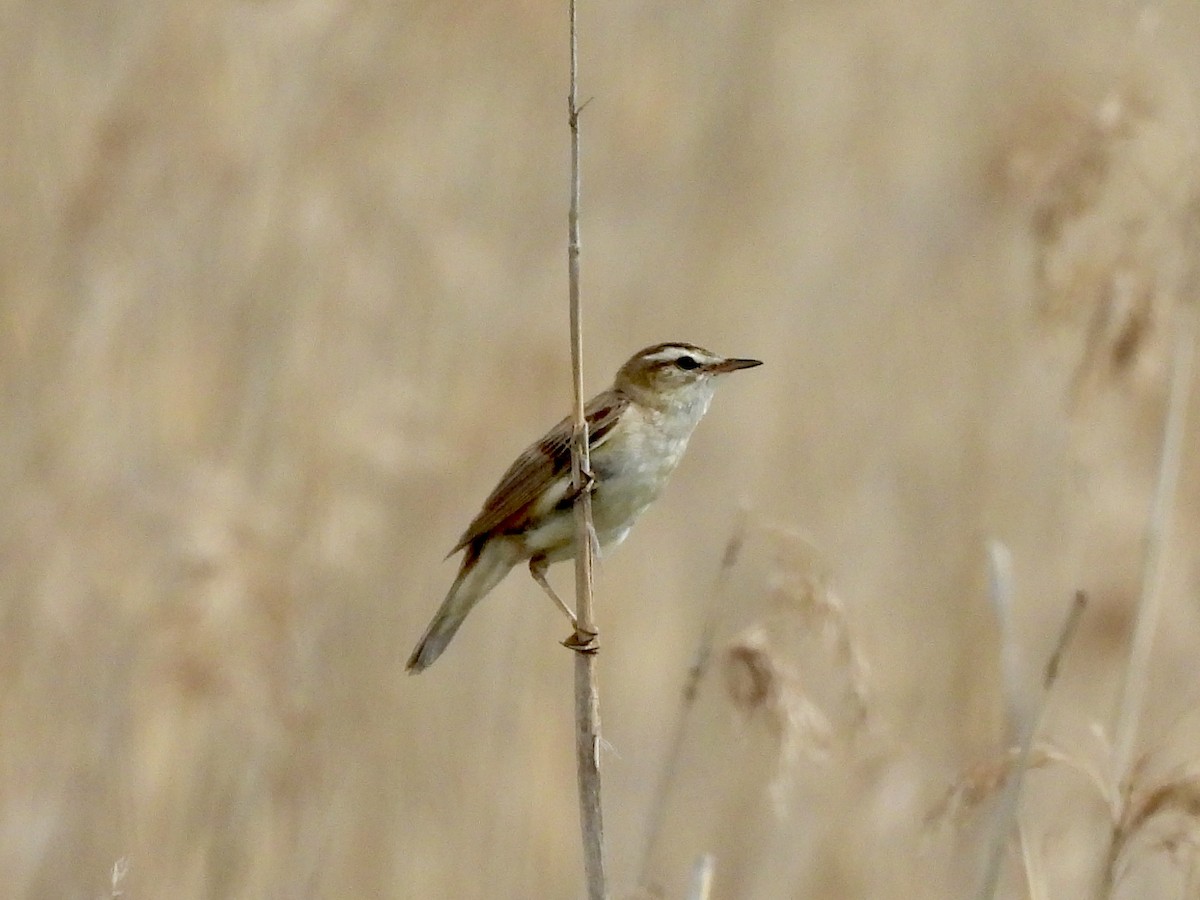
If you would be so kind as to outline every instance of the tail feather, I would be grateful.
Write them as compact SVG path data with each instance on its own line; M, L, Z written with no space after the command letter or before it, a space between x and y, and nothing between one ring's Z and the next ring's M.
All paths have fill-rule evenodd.
M493 539L477 548L473 545L468 547L459 571L448 593L407 662L406 667L410 674L421 672L435 661L443 652L473 607L504 578L520 558L508 541Z

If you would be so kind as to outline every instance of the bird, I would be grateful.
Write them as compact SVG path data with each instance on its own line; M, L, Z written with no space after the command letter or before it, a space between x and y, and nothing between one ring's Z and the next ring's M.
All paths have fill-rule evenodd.
M611 386L584 405L590 452L590 490L595 541L603 552L623 542L636 520L659 495L684 454L694 429L707 411L720 376L763 364L757 359L724 357L687 342L664 342L639 350L620 367ZM574 624L575 616L545 579L549 564L575 557L574 491L572 487L571 454L573 419L567 416L516 458L447 556L464 551L459 570L447 594L406 663L410 675L423 671L441 655L471 610L519 563L527 561L532 578Z

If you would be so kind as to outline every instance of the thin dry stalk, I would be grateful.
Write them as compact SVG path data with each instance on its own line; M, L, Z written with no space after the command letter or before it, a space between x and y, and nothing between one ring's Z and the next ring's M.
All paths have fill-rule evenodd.
M1043 678L1043 689L1048 692L1059 675L1062 659L1066 649L1074 635L1087 604L1086 593L1081 590L1076 592L1072 607L1061 631L1058 640L1045 668Z
M1121 784L1128 775L1149 676L1150 658L1162 603L1163 554L1166 544L1182 456L1187 401L1191 383L1195 340L1193 323L1190 317L1181 331L1173 356L1171 382L1158 477L1145 533L1145 551L1141 590L1126 676L1114 732L1113 774L1115 784Z
M1113 733L1111 764L1112 800L1111 810L1113 825L1105 866L1101 875L1098 897L1110 896L1119 877L1118 871L1123 851L1144 820L1133 814L1135 770L1133 751L1148 683L1150 659L1162 603L1163 559L1182 458L1188 396L1190 392L1195 344L1195 322L1190 316L1181 328L1172 362L1171 379L1158 475L1144 537L1145 548L1141 588L1123 689Z
M984 876L978 896L982 900L989 900L996 896L1001 870L1009 835L1018 816L1020 795L1025 775L1030 767L1034 746L1034 739L1045 711L1047 700L1060 670L1063 653L1077 629L1078 623L1086 604L1086 595L1081 591L1077 591L1045 670L1042 693L1034 708L1018 719L1019 740L1016 761L1008 773L994 823ZM997 544L993 549L993 586L1002 585L1009 595L992 597L998 609L1011 609L1011 574L1002 563L1006 553L998 553L994 548L1002 546ZM1008 639L1012 639L1011 632L1006 630ZM1033 874L1026 871L1027 879Z
M715 856L709 852L698 857L692 871L692 877L687 896L687 900L708 900L711 894L715 873Z
M568 120L570 132L571 179L568 224L568 260L570 327L573 382L572 484L577 494L574 509L576 532L576 585L577 621L572 643L578 651L575 660L575 698L577 775L585 872L589 900L605 900L607 893L605 870L600 769L601 732L595 639L599 635L595 624L592 599L593 535L590 482L590 462L588 432L584 411L583 378L583 338L581 325L579 207L581 190L579 133L577 25L575 0L568 0L570 57Z
M1018 834L1024 867L1027 894L1030 900L1047 900L1048 896L1045 886L1045 881L1040 853L1030 840L1027 830L1024 825L1018 822Z
M1182 849L1192 859L1195 855L1197 825L1200 821L1200 779L1194 771L1185 771L1142 786L1138 785L1140 765L1135 765L1135 775L1131 777L1125 792L1121 819L1114 826L1102 896L1107 895L1121 878L1128 863L1126 851L1139 836L1144 844L1177 857ZM1151 830L1152 824L1158 824L1157 836Z
M671 740L648 815L648 825L640 871L639 884L644 888L649 888L650 870L661 833L668 799L672 793L682 759L687 728L698 692L700 682L711 660L718 615L715 604L709 612L681 694L681 701ZM737 524L726 546L714 591L714 597L720 597L728 575L735 565L745 540L746 522L744 516Z
M1015 734L1022 734L1029 714L1026 698L1027 692L1023 689L1021 657L1018 642L1014 633L1013 610L1014 584L1012 556L1007 546L998 540L992 540L987 543L988 563L988 595L1000 628L1002 679L1010 720L1015 727Z
M128 873L129 867L129 861L128 857L120 857L113 865L111 871L111 890L110 897L114 900L125 896L125 890L121 887Z

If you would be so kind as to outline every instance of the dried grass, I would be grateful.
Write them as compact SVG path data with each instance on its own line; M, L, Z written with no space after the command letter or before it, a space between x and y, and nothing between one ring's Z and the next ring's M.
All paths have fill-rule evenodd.
M993 2L713 5L677 10L608 6L587 12L588 196L589 391L635 347L675 337L765 359L762 381L719 396L667 493L600 573L605 637L606 801L612 882L685 897L698 858L715 858L711 897L965 897L976 889L998 794L1013 772L1013 712L1032 700L1062 618L1061 598L1082 587L1090 604L1045 708L997 896L1088 896L1107 872L1111 897L1196 895L1199 723L1186 711L1197 643L1198 415L1188 415L1171 532L1164 540L1160 611L1129 771L1114 775L1108 722L1137 612L1145 523L1156 477L1172 347L1197 304L1200 16L1188 3L1137 12L1058 0L997 14ZM561 305L563 15L558 6L218 2L14 2L5 10L0 183L0 498L7 515L0 542L0 859L7 897L560 897L579 882L569 716L561 702L568 661L541 601L506 582L474 616L433 680L401 678L402 654L450 576L438 562L506 461L566 410ZM980 547L993 536L1012 549L1015 582L1003 643L987 610ZM722 533L739 496L753 511L714 590Z

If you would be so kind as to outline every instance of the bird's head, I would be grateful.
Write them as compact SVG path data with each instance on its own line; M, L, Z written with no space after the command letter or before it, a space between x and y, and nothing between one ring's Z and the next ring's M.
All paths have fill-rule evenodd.
M683 342L667 342L646 348L633 355L618 371L614 386L635 400L650 406L663 407L692 404L702 402L706 407L715 386L713 382L716 377L738 370L761 365L761 360L723 357L695 345Z

